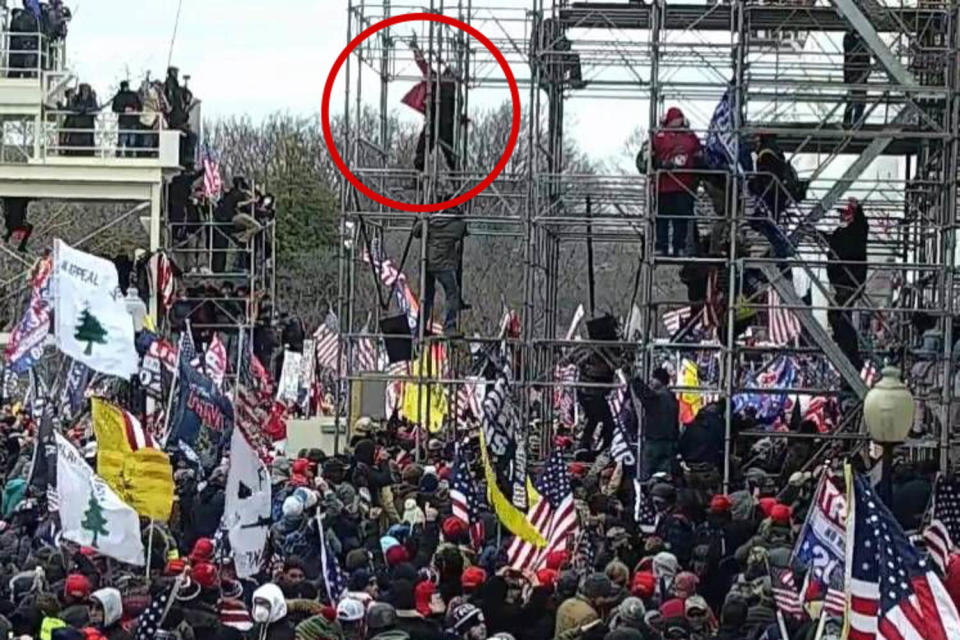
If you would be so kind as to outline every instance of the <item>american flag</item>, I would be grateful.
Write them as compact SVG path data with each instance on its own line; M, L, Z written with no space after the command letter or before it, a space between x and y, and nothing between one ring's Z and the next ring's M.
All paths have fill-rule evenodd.
M203 191L204 196L211 199L217 198L222 191L223 185L218 162L214 154L209 147L204 146L203 159L202 163L204 172Z
M816 396L809 399L809 402L803 412L803 419L813 421L817 426L819 433L827 433L833 430L834 425L831 413L829 410L832 403L832 399L825 396Z
M402 380L392 379L387 382L385 393L385 407L387 417L392 416L393 412L398 409L403 398L404 384ZM409 375L410 363L406 361L386 364L386 373L390 376L394 378L404 377Z
M542 498L528 511L528 520L547 542L546 546L540 549L516 536L508 549L508 565L518 571L540 569L548 553L565 548L569 537L576 534L578 526L577 515L567 469L559 452L553 452L536 487Z
M576 400L576 392L575 387L578 377L578 368L575 364L561 365L557 364L554 371L554 378L555 384L554 389L553 406L562 425L570 427L574 426L576 418L575 412Z
M149 259L147 265L147 271L150 284L152 288L151 295L156 296L163 310L171 308L176 299L176 286L172 261L162 251L156 251Z
M150 433L144 429L140 421L130 412L120 408L122 415L124 424L126 439L132 451L137 451L141 449L156 448L156 444Z
M771 287L768 291L768 326L770 341L777 346L782 346L788 344L801 335L801 326L793 311L784 307L777 292Z
M177 576L169 587L155 595L147 609L139 617L135 633L134 640L151 640L155 638L177 596L182 588L185 578Z
M577 537L572 556L572 565L575 570L582 573L587 573L591 571L596 559L597 551L597 543L591 531L585 528L580 531Z
M635 500L634 509L634 520L642 533L649 534L653 533L656 529L658 522L658 514L651 500L647 495L646 490L642 482L638 479L634 479Z
M455 457L452 469L449 492L452 509L452 515L460 519L470 527L471 538L475 545L483 539L483 525L477 516L480 504L476 489L476 483L463 456L458 453Z
M893 516L874 491L864 476L857 474L850 479L852 497L849 501L847 548L845 568L849 593L848 640L874 640L879 637L891 640L945 640L960 634L960 618L949 594L938 576L913 546Z
M372 338L367 335L358 339L355 351L355 360L358 371L363 372L374 372L378 370L377 346ZM365 326L361 333L366 334L368 330Z
M220 339L218 333L214 333L210 343L207 348L205 353L204 360L206 372L216 385L221 388L228 369L228 361L227 352L224 344Z
M707 276L707 288L702 323L704 329L709 329L718 328L721 324L721 318L723 311L723 299L725 292L721 292L719 284L719 275L718 270L714 270Z
M777 606L785 616L801 617L804 615L804 611L793 572L790 568L768 565L772 591Z
M949 556L956 548L954 540L960 540L960 479L938 475L935 484L932 499L932 518L930 523L923 532L923 538L931 558L945 574Z
M243 632L248 631L253 628L253 620L242 600L231 598L224 598L219 601L218 606L218 611L220 624L224 626L233 628Z
M871 360L865 361L860 373L860 377L868 388L872 388L875 383L880 379L880 372L875 364Z
M188 323L180 336L178 351L181 362L195 369L199 366L200 363L189 323Z
M322 574L326 595L326 602L335 607L346 589L346 575L341 569L337 558L326 536L325 525L323 521L323 514L318 514L318 529L320 541L320 555Z
M687 306L663 313L662 317L664 325L667 330L668 334L673 335L679 331L685 321L690 317L691 311L691 306Z
M269 420L272 404L269 386L258 373L256 366L259 362L253 352L252 339L243 339L239 361L239 365L234 403L235 422L263 459L269 455L270 445L264 434L264 427Z
M314 333L314 339L315 343L317 364L321 367L335 371L340 348L339 341L338 321L335 315L330 311L325 320L317 329Z

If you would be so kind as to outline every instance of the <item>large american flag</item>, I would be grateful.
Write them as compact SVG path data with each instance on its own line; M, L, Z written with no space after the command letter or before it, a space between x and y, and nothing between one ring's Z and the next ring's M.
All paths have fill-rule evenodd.
M214 154L209 147L204 146L203 159L202 163L204 172L203 191L204 196L213 199L217 198L223 189L223 185L219 165Z
M960 480L938 475L934 486L932 512L932 518L930 523L923 532L923 538L931 558L940 568L945 573L950 553L956 551L956 545L955 541L960 540Z
M576 418L575 412L576 404L576 391L575 387L578 377L578 367L574 364L563 365L557 364L554 370L554 379L555 385L553 391L553 407L561 424L570 427L574 426Z
M685 321L690 317L691 311L691 306L686 306L674 310L668 311L662 314L662 319L667 330L671 336L679 331Z
M635 498L634 509L634 520L642 533L651 534L655 531L658 524L659 518L657 511L647 493L646 488L640 480L635 478L634 481Z
M930 564L919 555L893 516L874 491L866 477L856 473L852 478L852 497L849 501L848 527L845 569L849 591L848 640L946 640L960 635L960 618L949 594Z
M183 586L185 580L184 576L177 576L169 586L153 596L151 603L138 618L134 640L153 640L161 627L173 603Z
M355 351L355 360L358 371L363 372L374 372L378 370L378 353L377 345L373 338L365 335L358 339ZM362 333L367 334L367 328L365 327Z
M341 569L336 555L326 535L326 527L323 521L323 514L317 514L318 530L320 541L320 555L322 574L326 596L325 601L332 606L336 606L346 589L346 575Z
M476 484L464 457L458 453L455 457L454 463L452 468L449 494L452 508L452 515L460 519L470 527L471 538L475 544L482 540L483 532L482 522L477 517L480 506Z
M267 458L271 446L264 433L264 427L269 420L272 403L269 382L262 377L266 371L259 371L262 367L257 367L258 361L253 353L253 345L249 335L245 335L240 358L234 402L235 421L262 458Z
M541 569L548 553L565 548L569 537L575 535L578 528L577 515L567 469L559 452L553 452L536 487L542 498L528 511L528 520L547 542L546 546L540 549L518 537L514 538L508 549L508 565L517 571Z
M788 344L801 335L801 326L793 311L784 307L778 293L771 287L768 291L768 327L770 340L774 345L781 346Z

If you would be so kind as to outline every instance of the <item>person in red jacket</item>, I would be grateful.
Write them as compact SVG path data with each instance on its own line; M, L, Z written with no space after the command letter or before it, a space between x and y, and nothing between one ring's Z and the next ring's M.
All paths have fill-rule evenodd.
M670 226L673 230L672 247L674 256L686 256L688 222L694 215L694 198L695 178L693 171L701 146L697 135L691 131L682 111L677 107L670 107L662 121L662 127L653 137L652 146L654 166L658 170L657 187L656 237L655 248L658 255L667 255L670 244Z

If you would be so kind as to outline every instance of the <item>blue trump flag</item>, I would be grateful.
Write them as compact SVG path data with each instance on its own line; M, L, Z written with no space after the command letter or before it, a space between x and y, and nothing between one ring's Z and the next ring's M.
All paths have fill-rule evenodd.
M202 444L218 445L228 433L233 423L233 409L228 397L220 392L212 380L193 369L185 358L181 358L179 364L179 379L180 387L177 407L173 415L174 420L169 442L175 443L180 440L194 447L200 438Z

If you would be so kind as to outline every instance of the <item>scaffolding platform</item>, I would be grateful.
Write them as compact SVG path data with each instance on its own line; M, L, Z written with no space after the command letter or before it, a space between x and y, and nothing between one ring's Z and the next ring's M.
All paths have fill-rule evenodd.
M939 134L906 129L901 131L891 129L889 125L875 124L864 124L856 132L842 125L811 121L805 123L787 122L750 123L746 130L757 133L775 133L778 145L785 151L818 154L862 154L874 140L880 137L887 137L891 140L883 151L882 156L904 156L918 153L924 141L933 138L943 138Z

